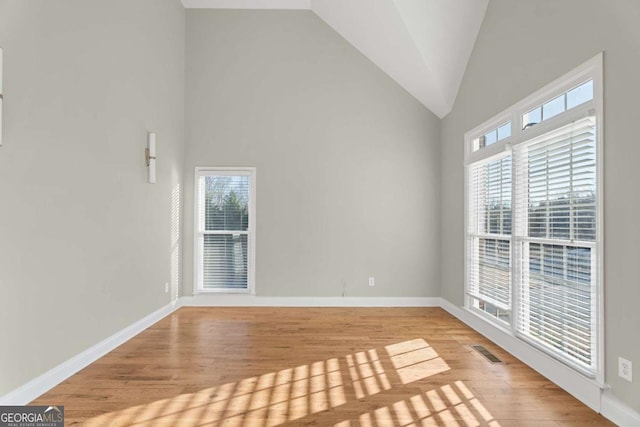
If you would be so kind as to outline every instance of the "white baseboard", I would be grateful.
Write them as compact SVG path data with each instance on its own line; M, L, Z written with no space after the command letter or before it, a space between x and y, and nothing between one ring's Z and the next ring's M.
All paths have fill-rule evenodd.
M441 298L437 297L343 297L275 297L248 295L221 294L201 294L182 298L181 306L251 306L284 307L440 307Z
M456 306L442 298L441 307L476 331L483 335L550 380L568 392L595 411L600 412L600 403L602 386L595 381L588 378L551 357L527 344L509 333L499 329L465 309Z
M0 397L0 405L25 405L87 366L168 315L180 307L180 301L178 300L159 309L77 355L5 395Z
M612 394L610 390L605 390L602 395L601 412L602 415L619 426L624 427L635 427L640 426L640 414L620 401Z

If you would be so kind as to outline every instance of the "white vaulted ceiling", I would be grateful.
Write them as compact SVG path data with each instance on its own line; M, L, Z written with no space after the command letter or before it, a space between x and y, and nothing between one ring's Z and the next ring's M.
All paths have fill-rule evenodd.
M182 0L185 8L264 9L310 9L423 104L441 118L451 111L469 58L484 16L489 0Z

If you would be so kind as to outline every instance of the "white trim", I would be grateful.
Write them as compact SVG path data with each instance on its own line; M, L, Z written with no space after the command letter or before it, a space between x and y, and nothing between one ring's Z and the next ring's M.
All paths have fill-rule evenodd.
M160 320L172 313L180 307L180 300L176 300L128 326L109 337L44 373L0 398L0 406L7 405L25 405L43 394L60 383L129 340Z
M183 8L190 9L279 9L302 10L311 10L311 0L182 0Z
M281 307L440 307L441 298L435 297L321 297L277 297L246 295L207 295L199 294L192 297L182 297L182 306L208 306L212 307L231 306Z
M629 427L640 426L640 413L629 407L622 402L613 395L610 390L605 390L602 395L601 410L601 414L609 420L622 427Z
M596 204L597 208L596 217L596 228L597 280L599 285L597 289L598 306L597 329L597 353L598 357L597 364L598 368L597 381L604 383L605 379L606 358L605 327L605 293L604 260L605 256L604 217L604 148L605 143L604 136L605 120L604 115L604 53L601 52L589 61L594 84L594 104L596 111Z
M600 413L600 400L602 386L595 381L586 377L573 369L551 357L545 353L529 345L512 335L508 330L499 328L491 322L485 320L466 309L457 306L442 298L441 307L479 333L483 335L533 369L572 395L595 411Z

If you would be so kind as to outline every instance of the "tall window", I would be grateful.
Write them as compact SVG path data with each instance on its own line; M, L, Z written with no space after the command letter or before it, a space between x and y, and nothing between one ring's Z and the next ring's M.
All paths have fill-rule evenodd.
M469 282L468 293L472 300L474 306L504 322L510 322L511 304L511 228L512 219L511 206L512 184L512 160L510 156L501 156L485 162L474 164L469 170L470 187L469 200L470 213L468 235L469 253L472 258L469 264Z
M196 292L253 292L254 288L255 206L255 168L219 169L197 168L196 173L196 195L195 272Z
M546 87L466 135L467 200L466 205L466 305L473 311L510 330L516 336L589 376L601 378L602 309L601 252L602 233L599 215L602 197L600 180L602 61L600 55L571 73ZM506 120L510 128L505 137L486 144L487 134L493 134Z

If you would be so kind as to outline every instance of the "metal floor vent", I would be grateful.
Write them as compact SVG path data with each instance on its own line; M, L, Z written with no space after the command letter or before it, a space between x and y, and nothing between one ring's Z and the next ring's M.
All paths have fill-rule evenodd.
M481 345L471 345L471 349L472 348L481 354L488 360L492 363L502 363L502 361L483 346Z

